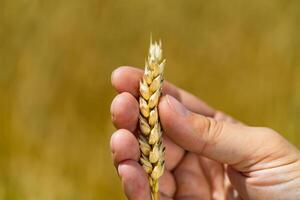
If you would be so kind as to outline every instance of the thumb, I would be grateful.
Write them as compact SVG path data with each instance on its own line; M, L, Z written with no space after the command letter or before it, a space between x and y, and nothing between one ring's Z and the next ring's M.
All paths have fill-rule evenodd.
M242 171L247 171L251 165L254 165L269 155L274 158L280 153L279 149L281 144L285 144L285 140L281 136L270 129L250 127L244 125L218 121L189 111L179 102L174 98L168 95L163 97L162 96L159 106L159 115L165 134L180 146L187 150L204 156L222 163L225 163L230 165L237 170Z

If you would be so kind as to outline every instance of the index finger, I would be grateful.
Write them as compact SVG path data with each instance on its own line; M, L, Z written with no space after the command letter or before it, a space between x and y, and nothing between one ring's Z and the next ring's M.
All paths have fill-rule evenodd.
M129 92L138 99L139 93L139 82L143 75L143 70L132 67L122 66L124 67L120 67L113 71L111 78L112 84L119 93L124 92ZM216 111L204 102L188 92L181 89L170 83L165 81L163 85L163 89L162 90L163 94L167 94L172 96L179 100L182 103L191 111L207 116L212 117L215 115Z

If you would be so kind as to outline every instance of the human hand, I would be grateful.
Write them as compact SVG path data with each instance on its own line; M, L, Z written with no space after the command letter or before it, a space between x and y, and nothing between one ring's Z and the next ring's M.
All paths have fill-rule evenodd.
M300 152L280 135L271 129L259 127L250 127L237 122L220 112L213 109L197 98L165 81L163 89L163 95L159 104L159 113L164 133L163 141L166 147L165 159L166 163L164 175L160 179L160 199L266 199L300 199ZM112 78L112 84L120 94L115 97L111 105L112 120L118 130L111 136L111 148L115 165L120 176L125 194L131 200L150 200L150 192L146 173L138 162L140 153L138 142L135 136L138 122L139 106L137 102L139 82L142 76L142 71L131 67L122 67L114 71Z

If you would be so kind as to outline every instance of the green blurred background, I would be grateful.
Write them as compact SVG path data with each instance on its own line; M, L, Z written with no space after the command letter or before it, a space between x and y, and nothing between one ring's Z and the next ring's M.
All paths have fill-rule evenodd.
M110 74L117 66L124 65L143 66L148 48L150 33L156 38L161 38L167 63L165 74L166 79L204 99L211 105L230 114L248 124L271 127L280 132L300 148L300 1L294 0L213 1L133 0L87 0L83 1L77 0L0 0L0 199L59 200L124 199L119 181L111 160L109 148L109 139L114 129L110 121L110 103L116 93L110 83Z

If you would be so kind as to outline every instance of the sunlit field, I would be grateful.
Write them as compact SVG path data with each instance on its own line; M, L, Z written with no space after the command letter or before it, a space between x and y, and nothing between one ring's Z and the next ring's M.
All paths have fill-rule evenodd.
M229 114L247 124L259 126L269 126L282 134L300 148L300 1L275 0L231 1L189 1L155 0L149 1L133 0L129 1L85 0L46 1L38 0L0 0L0 199L11 200L80 200L125 199L117 174L112 163L109 147L110 134L115 130L110 120L110 103L116 93L110 83L111 72L120 65L130 65L142 68L148 49L150 34L156 39L162 38L164 54L167 59L165 74L167 80L195 94L212 106Z

